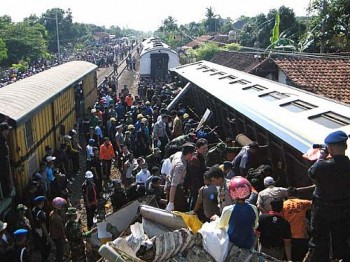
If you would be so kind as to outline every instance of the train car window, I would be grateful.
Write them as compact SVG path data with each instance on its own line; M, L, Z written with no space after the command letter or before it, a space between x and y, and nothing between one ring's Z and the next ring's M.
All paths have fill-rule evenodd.
M31 119L29 120L25 123L25 130L26 144L27 148L31 148L34 143L33 135L32 130L32 124Z
M247 80L241 79L240 79L232 82L230 82L231 86L232 84L236 85L237 84L242 85L246 86L245 85L252 83Z
M214 69L208 69L206 70L202 71L204 72L216 72L218 70Z
M308 118L311 120L326 127L331 128L338 128L344 126L346 126L350 124L350 119L348 118L333 112L330 111L325 113L310 117Z
M308 110L318 107L316 106L303 101L299 100L296 100L288 103L282 104L280 106L292 112L296 112L294 113L301 112L307 110Z
M216 72L210 74L210 76L217 75L222 75L220 76L227 74L225 73L220 71L216 71Z
M278 100L289 97L290 96L279 92L274 91L274 92L269 93L258 96L262 98L263 98L269 101L273 101Z
M228 75L226 76L220 77L217 79L221 80L225 79L234 80L238 78L232 75Z
M267 89L266 87L259 85L254 85L252 86L251 86L243 88L243 90L257 92L263 91Z

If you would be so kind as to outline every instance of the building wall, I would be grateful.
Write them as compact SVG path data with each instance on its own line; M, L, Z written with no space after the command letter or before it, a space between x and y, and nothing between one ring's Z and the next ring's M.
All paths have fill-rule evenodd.
M287 76L286 75L282 70L278 69L278 82L284 84L286 84L287 80Z

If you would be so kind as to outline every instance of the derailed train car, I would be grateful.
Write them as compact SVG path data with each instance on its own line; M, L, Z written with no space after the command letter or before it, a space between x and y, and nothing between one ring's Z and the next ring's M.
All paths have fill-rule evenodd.
M142 42L141 47L142 45L142 51L140 55L140 77L149 77L154 80L159 79L165 79L169 69L176 67L180 65L179 61L179 57L176 51L173 50L167 45L156 38L148 38Z
M83 114L86 109L97 99L97 77L96 72L97 66L88 62L78 61L74 61L53 68L17 82L0 89L0 113L13 128L10 132L8 140L12 170L13 181L16 189L16 196L21 197L33 173L38 169L38 165L45 154L45 146L50 145L55 149L59 147L59 143L63 132L73 128L79 114Z
M210 120L210 125L221 127L219 132L222 137L235 137L239 134L244 134L263 145L269 145L263 153L275 169L280 164L285 165L289 185L302 186L311 184L306 172L311 163L301 156L315 144L323 143L324 138L331 132L339 129L350 134L350 106L292 87L236 70L205 61L195 63L184 65L170 70L172 74L178 78L184 86L188 84L179 100L193 109L198 115L202 115L207 108L211 109L214 115ZM349 148L346 155L350 156Z

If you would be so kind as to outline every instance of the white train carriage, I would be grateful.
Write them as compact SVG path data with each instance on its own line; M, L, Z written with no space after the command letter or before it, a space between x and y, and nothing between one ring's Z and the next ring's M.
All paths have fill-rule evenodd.
M345 104L289 86L243 72L205 61L201 61L196 63L180 66L170 71L175 74L185 83L191 83L189 92L182 98L182 102L186 103L200 114L204 113L205 109L209 108L215 113L211 120L213 125L221 125L221 135L228 137L234 137L238 134L243 133L262 144L269 144L267 152L272 165L276 166L279 161L283 162L286 166L290 184L299 186L310 183L306 175L306 169L310 166L310 162L303 159L302 155L315 144L323 143L325 137L331 132L338 130L350 133L350 107ZM347 156L350 152L348 148Z
M179 61L179 57L176 51L173 50L167 45L156 38L149 38L142 42L142 51L140 55L140 77L149 77L153 79L165 79L169 69L176 67L180 65Z

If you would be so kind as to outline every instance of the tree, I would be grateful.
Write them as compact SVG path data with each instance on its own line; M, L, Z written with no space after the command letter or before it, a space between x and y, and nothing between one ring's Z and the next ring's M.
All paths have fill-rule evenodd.
M43 37L42 32L42 27L37 24L32 26L25 22L19 22L21 23L10 24L4 29L0 31L0 38L2 38L5 43L8 50L8 64L17 63L23 60L28 61L33 61L46 55L46 43Z
M45 26L45 27L48 32L48 46L49 50L53 52L57 52L58 45L56 40L59 40L59 44L63 46L67 46L71 43L76 41L76 31L74 30L72 13L69 8L67 11L65 11L59 8L54 8L46 11L40 18L40 23ZM57 25L58 27L58 32L59 36L57 38Z
M350 51L350 1L346 0L314 0L311 9L316 15L312 18L311 28L316 28L313 33L315 40L316 48L319 48L320 52L345 51Z
M216 53L220 52L222 49L215 43L205 43L203 44L202 44L195 50L196 56L198 60L205 60L210 61Z
M7 51L8 51L6 47L6 45L2 39L0 37L0 62L5 61L3 60L7 59L8 55L7 57Z
M220 23L219 19L217 19L212 7L207 7L206 10L205 16L206 18L204 24L207 30L207 32L217 32L220 27Z

